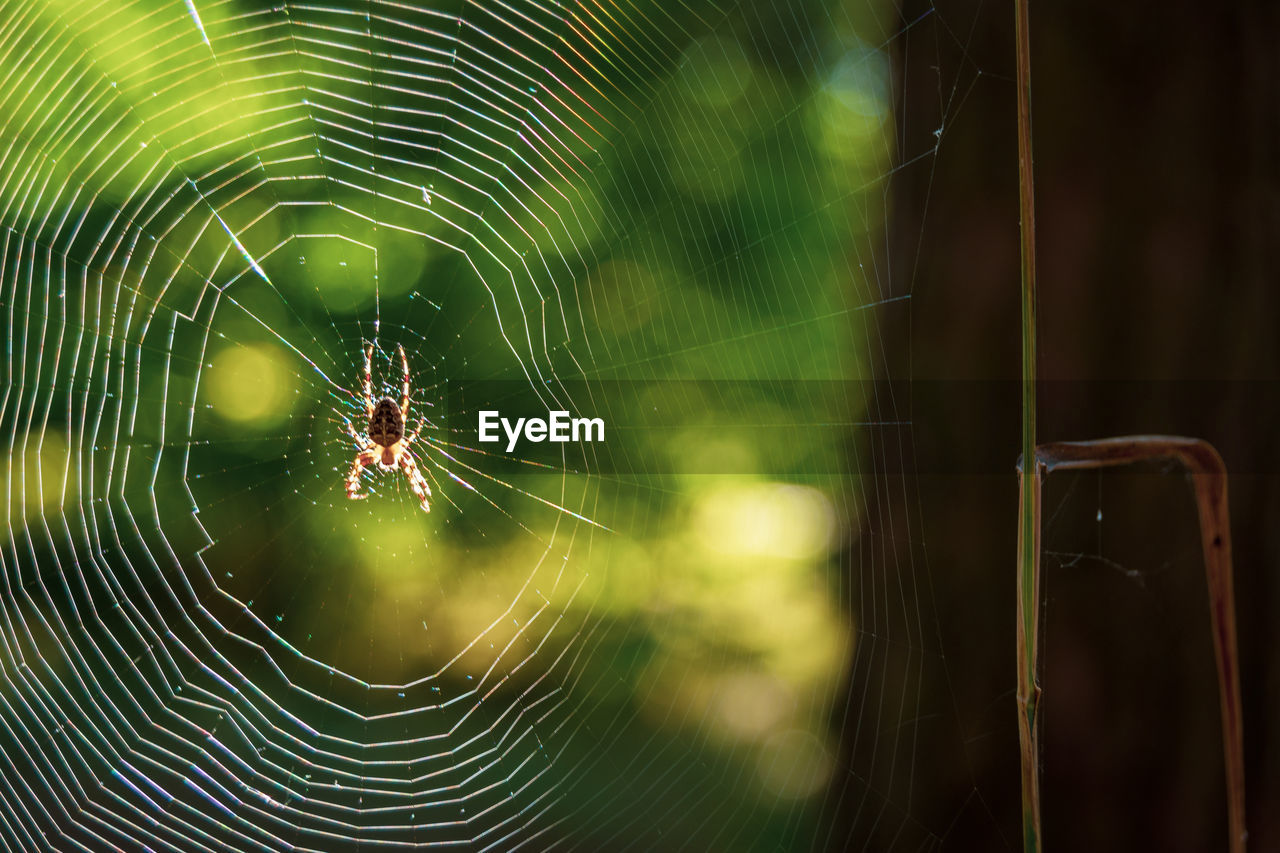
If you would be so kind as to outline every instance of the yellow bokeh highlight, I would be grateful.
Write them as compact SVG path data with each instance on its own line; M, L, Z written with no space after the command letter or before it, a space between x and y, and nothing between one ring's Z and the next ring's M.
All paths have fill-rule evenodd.
M829 747L814 733L800 729L793 729L777 733L764 744L757 756L757 774L762 786L774 796L785 799L801 799L820 794L829 780L833 765Z
M6 493L9 504L6 514L11 523L20 523L73 502L77 493L77 485L71 461L71 448L65 434L56 430L47 430L41 433L32 433L15 443L15 450L8 455L5 481L12 486Z
M285 355L279 348L268 345L228 346L216 355L209 369L206 388L210 405L219 416L234 423L267 426L278 424L288 419L297 393L296 376L285 364Z
M841 57L811 103L812 131L819 148L836 161L845 163L846 169L840 174L851 175L856 179L865 172L876 172L882 168L890 138L890 129L886 122L890 113L890 80L889 59L885 53L859 43L855 45Z
M724 674L714 680L714 709L725 731L737 738L745 740L756 740L778 730L793 718L798 707L798 702L794 691L780 679L768 673L752 670L741 670Z
M824 554L830 545L835 528L834 513L828 501L815 489L776 482L745 487L721 486L704 495L697 505L695 527L705 549L740 556L755 555L788 559L808 559Z
M644 657L627 688L643 718L654 728L686 727L704 732L729 750L749 749L748 770L758 797L800 800L819 795L832 771L836 746L823 725L831 692L847 671L854 646L854 627L829 582L833 555L850 520L841 517L823 489L749 475L692 476L670 523L652 536L595 535L588 551L565 530L546 529L485 548L461 548L445 539L423 540L423 517L399 509L349 530L349 541L335 547L350 557L347 567L360 577L352 601L362 602L372 647L361 644L359 656L395 660L413 672L447 670L453 678L483 679L500 653L518 660L541 645L544 632L577 632L586 618L599 619L644 640L635 648Z
M657 649L633 688L643 714L655 727L669 727L673 721L707 732L730 748L750 745L756 758L754 778L760 797L802 799L819 794L831 771L834 745L817 721L826 718L824 699L847 670L853 650L854 629L827 580L843 523L826 493L814 487L742 476L690 478L685 523L657 542L627 548L626 570L643 555L648 557L647 602L633 601L631 612L647 615ZM617 598L605 596L610 609L618 612Z

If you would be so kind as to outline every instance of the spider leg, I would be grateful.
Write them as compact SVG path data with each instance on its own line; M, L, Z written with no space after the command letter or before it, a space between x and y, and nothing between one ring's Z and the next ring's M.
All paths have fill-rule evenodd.
M425 424L425 420L419 420L419 421L415 429L401 440L403 446L407 447L415 441L418 437Z
M361 448L366 448L368 444L368 439L359 435L348 419L344 415L343 420L344 426L347 432L357 443Z
M408 417L410 400L410 372L406 354L402 345L398 345L398 352L402 364L403 376L403 386L402 397L400 405L401 415L403 419L407 421Z
M346 479L346 494L349 499L364 499L368 495L359 493L361 473L364 467L374 463L377 459L377 455L371 450L366 449L356 455L351 469Z
M371 360L374 346L371 342L366 345L364 353L363 369L363 395L366 408L366 413L368 417L372 417L374 406L372 395L372 385Z
M433 495L427 480L418 468L412 456L408 451L404 450L401 454L399 461L401 467L409 478L411 487L421 502L421 508L426 512L430 512L429 498Z

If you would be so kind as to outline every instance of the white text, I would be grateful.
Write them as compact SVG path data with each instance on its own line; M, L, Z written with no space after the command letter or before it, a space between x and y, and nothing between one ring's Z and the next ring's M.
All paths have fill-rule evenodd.
M478 435L481 442L500 442L501 438L497 431L500 426L507 439L506 452L513 452L522 435L525 440L537 443L545 441L560 443L584 441L593 442L604 440L604 422L602 418L571 418L567 411L548 412L548 418L518 418L513 422L493 410L479 411Z

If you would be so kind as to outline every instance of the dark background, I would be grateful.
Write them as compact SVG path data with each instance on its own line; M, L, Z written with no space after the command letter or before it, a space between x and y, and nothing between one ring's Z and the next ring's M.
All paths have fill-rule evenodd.
M1229 467L1251 850L1280 849L1280 754L1272 721L1280 694L1277 666L1277 416L1280 406L1277 291L1271 264L1277 226L1277 113L1280 95L1275 7L1261 2L1133 4L1080 2L1030 5L1039 279L1039 441L1079 440L1134 433L1171 433L1205 437L1217 446ZM937 638L922 637L918 735L900 747L914 750L915 778L870 763L852 730L845 733L849 778L832 790L833 847L917 849L941 838L944 850L1020 849L1019 751L1015 707L1015 461L1019 452L1018 218L1012 3L906 3L902 24L924 18L894 43L900 155L912 156L941 128L937 155L906 168L891 182L889 255L899 287L912 292L909 317L891 326L889 375L910 392L912 431L903 441L917 468L902 497L881 501L903 521L892 551L927 568ZM1193 499L1186 477L1174 469L1149 468L1127 473L1053 475L1045 499L1042 660L1043 831L1049 850L1225 849L1225 797L1216 682ZM911 816L879 834L851 816L878 791L912 799ZM881 689L873 671L854 671L849 690Z

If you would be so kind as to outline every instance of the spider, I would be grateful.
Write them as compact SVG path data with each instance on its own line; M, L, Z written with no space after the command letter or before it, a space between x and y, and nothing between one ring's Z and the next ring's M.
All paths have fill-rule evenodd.
M405 435L405 424L409 412L410 394L410 377L408 361L402 345L397 348L403 371L403 391L399 406L391 397L385 397L375 403L372 396L371 360L374 347L370 342L364 351L363 396L368 420L367 435L360 436L348 421L344 420L347 431L360 447L346 480L346 491L348 499L364 499L367 495L360 492L360 477L365 467L376 463L384 471L394 470L398 467L404 471L424 511L430 512L429 499L432 493L427 480L417 466L408 448L416 439L422 427L422 421L412 433Z

